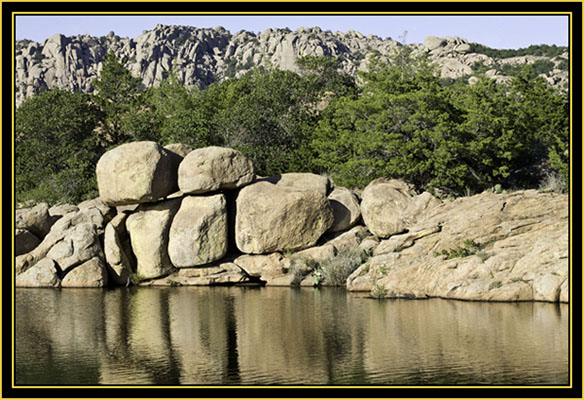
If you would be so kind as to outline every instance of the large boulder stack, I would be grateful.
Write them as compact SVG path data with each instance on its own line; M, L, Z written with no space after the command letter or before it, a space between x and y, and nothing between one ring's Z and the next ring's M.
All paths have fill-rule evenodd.
M177 190L176 159L167 151L154 142L145 141L124 144L105 153L97 163L96 171L100 197L107 205L114 206L156 201Z
M177 143L164 149L152 142L138 142L120 146L104 154L96 167L100 196L75 206L63 205L50 208L45 203L16 211L15 240L15 286L68 288L141 285L145 286L261 284L279 286L345 285L349 291L369 291L373 297L402 297L413 298L440 297L471 300L568 302L570 298L568 244L567 196L526 191L509 194L484 193L473 197L442 202L426 192L418 194L411 185L399 180L378 179L370 183L359 197L348 188L334 187L328 177L307 173L288 173L256 179L253 164L239 151L218 147L195 149ZM429 39L428 48L438 44Z

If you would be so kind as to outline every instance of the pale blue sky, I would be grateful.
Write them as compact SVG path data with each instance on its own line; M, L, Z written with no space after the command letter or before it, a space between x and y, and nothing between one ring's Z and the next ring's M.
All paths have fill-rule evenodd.
M519 48L542 44L567 46L569 38L569 17L560 15L552 16L535 15L527 16L501 16L495 15L473 16L322 16L184 16L16 16L16 38L33 40L39 42L56 33L68 35L88 34L101 37L111 31L122 37L135 37L159 24L170 25L185 25L206 28L210 28L220 25L234 34L243 29L258 33L268 28L281 28L288 27L293 30L300 26L309 27L318 26L325 30L345 32L352 29L365 34L373 34L383 38L390 37L397 40L407 30L406 43L422 43L426 36L458 36L494 48Z

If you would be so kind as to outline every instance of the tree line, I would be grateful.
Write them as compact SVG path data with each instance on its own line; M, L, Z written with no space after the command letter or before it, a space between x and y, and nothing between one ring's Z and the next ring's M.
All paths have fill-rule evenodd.
M200 147L215 145L237 148L253 161L260 176L288 172L310 172L329 175L335 184L360 189L372 180L382 176L402 179L437 194L457 196L474 193L499 185L512 189L537 187L546 176L558 176L566 189L569 172L569 100L567 95L550 87L527 64L505 85L483 76L475 85L445 82L426 57L414 57L406 47L387 59L375 55L369 59L369 69L355 79L339 71L339 60L328 57L304 57L298 60L298 72L258 68L242 76L215 83L202 90L181 86L173 69L157 87L145 88L111 52L106 56L92 94L51 89L27 99L15 114L14 139L15 201L77 202L97 196L95 166L100 156L109 149L129 141L150 140L161 144L182 143Z

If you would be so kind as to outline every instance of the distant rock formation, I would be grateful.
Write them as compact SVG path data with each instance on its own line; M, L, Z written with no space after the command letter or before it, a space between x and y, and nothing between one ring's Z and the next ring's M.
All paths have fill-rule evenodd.
M333 186L328 178L308 173L283 174L265 178L256 177L252 163L237 150L214 147L193 150L184 156L168 154L154 142L135 142L122 145L105 153L99 161L97 170L100 198L83 202L77 206L65 205L51 208L42 203L32 208L17 210L15 240L15 282L18 287L99 287L136 284L169 286L178 285L262 284L280 286L333 285L321 266L339 263L335 268L351 268L341 281L350 291L368 291L375 297L421 298L436 297L468 300L569 302L568 196L531 190L502 194L486 192L475 196L442 201L426 192L417 194L409 184L398 180L376 179L362 192L362 202L352 190ZM179 174L189 177L184 187ZM174 158L174 162L165 162L163 157ZM142 173L162 169L162 173ZM168 148L179 149L184 146L174 145ZM175 191L177 179L181 190Z
M179 82L189 87L197 86L203 88L216 81L239 76L257 66L274 66L286 70L297 71L296 59L303 56L330 56L340 59L342 70L354 77L357 71L366 69L369 56L375 52L383 56L391 54L402 44L389 38L383 39L374 35L365 36L355 31L339 32L324 31L317 27L309 28L299 28L295 31L284 29L268 29L259 34L243 31L233 34L221 27L206 29L184 26L170 26L159 25L135 38L121 38L112 32L99 38L86 35L69 37L59 34L54 35L40 43L24 40L16 41L15 68L16 105L20 105L28 97L44 89L61 88L89 93L93 91L92 82L101 71L105 55L111 50L136 77L140 77L145 86L157 85L174 66ZM417 53L428 53L431 59L439 65L442 77L455 79L472 73L471 67L477 62L493 67L492 78L505 81L505 76L496 74L496 66L506 63L518 64L531 63L548 57L525 56L508 59L494 59L483 54L472 53L472 48L466 39L455 37L436 38L428 37L423 44L407 44ZM555 69L546 78L551 85L561 86L568 80L568 72ZM568 52L552 59L555 65L568 58Z

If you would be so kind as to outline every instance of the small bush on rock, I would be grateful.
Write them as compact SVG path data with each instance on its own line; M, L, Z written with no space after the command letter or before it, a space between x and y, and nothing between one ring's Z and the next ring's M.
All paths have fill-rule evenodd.
M335 257L323 260L315 270L313 273L313 278L315 278L315 285L318 285L323 279L329 286L344 286L349 275L367 260L367 255L362 250L352 250L339 253Z

